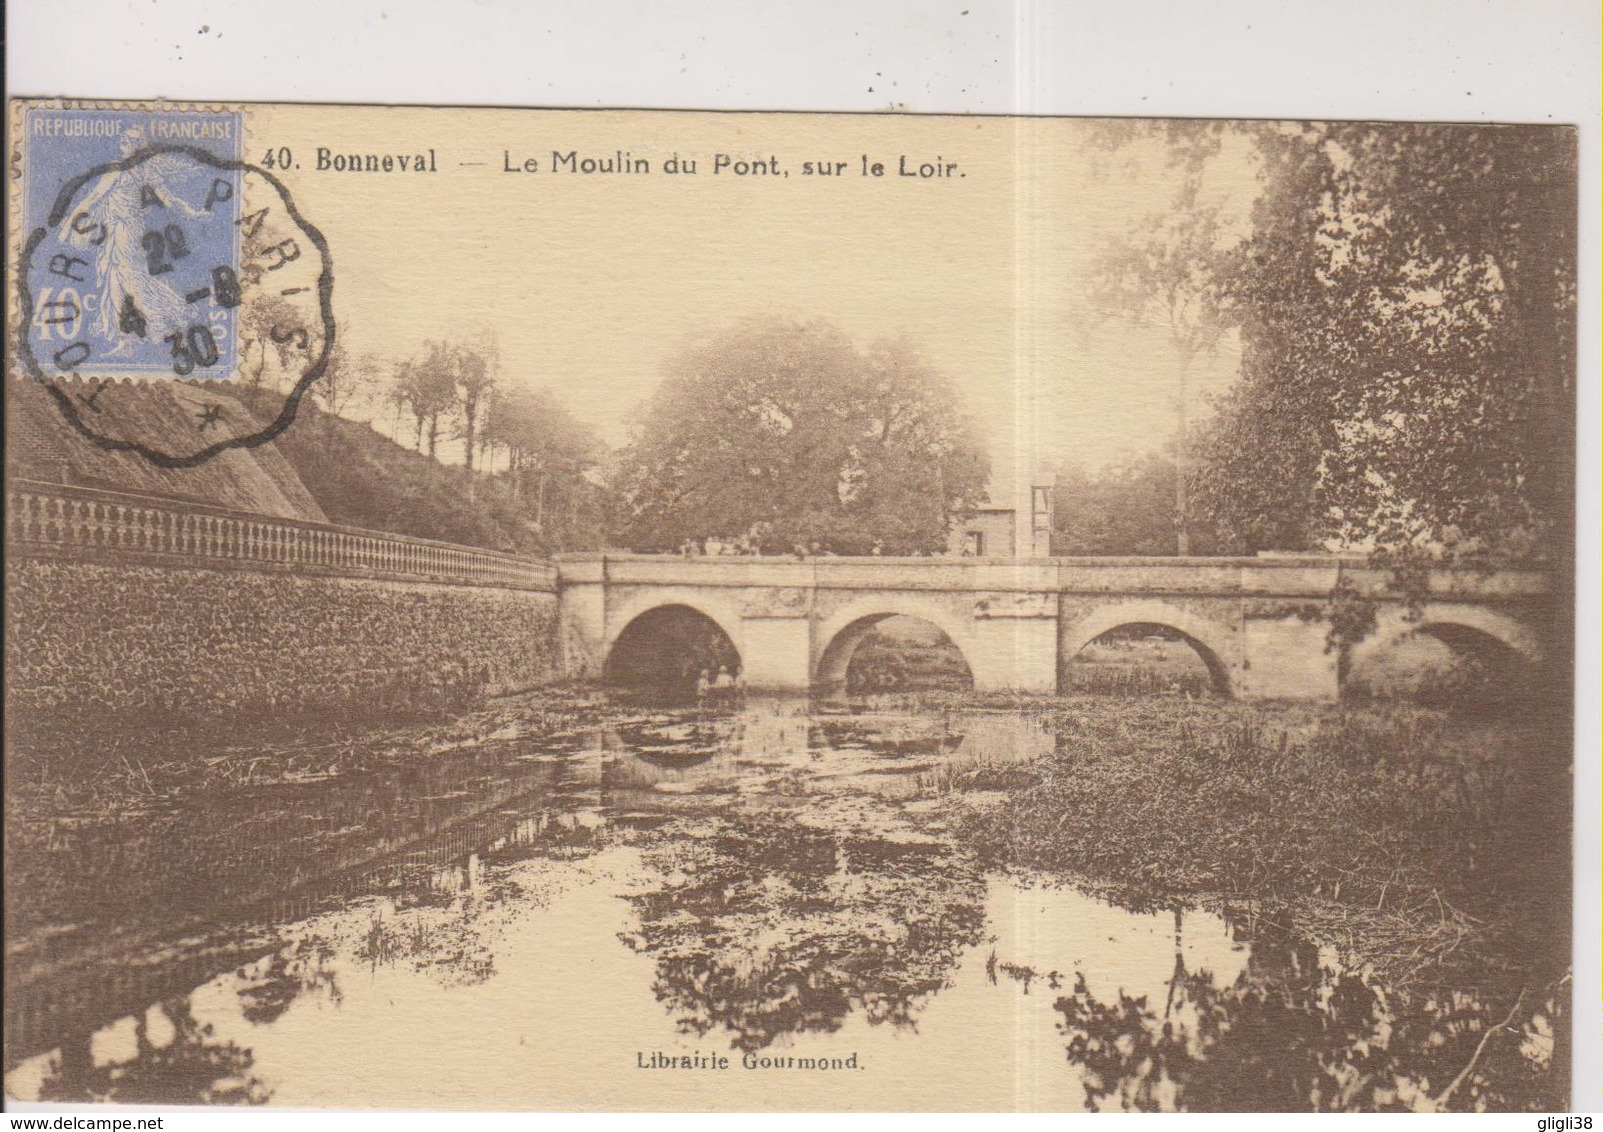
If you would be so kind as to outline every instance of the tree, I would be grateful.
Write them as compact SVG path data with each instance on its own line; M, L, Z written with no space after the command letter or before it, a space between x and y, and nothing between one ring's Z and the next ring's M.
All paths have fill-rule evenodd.
M944 548L950 513L977 505L989 474L989 459L951 384L925 365L907 342L880 342L864 353L832 325L756 318L686 349L670 362L662 385L647 405L635 438L620 462L617 485L623 506L619 536L635 548L675 548L687 540L749 540L764 552L929 553Z
M1176 418L1175 462L1179 472L1172 477L1175 552L1183 557L1190 553L1190 525L1187 487L1190 474L1190 372L1195 359L1214 350L1224 329L1217 315L1214 291L1221 236L1218 209L1201 204L1201 167L1189 166L1173 206L1164 213L1146 218L1129 238L1112 243L1099 258L1095 273L1094 295L1102 307L1126 318L1161 327L1173 350Z
M462 344L441 344L443 360L453 384L457 412L462 423L461 435L464 442L465 461L469 477L469 499L474 496L475 448L479 440L479 425L481 414L490 398L498 378L499 354L494 338L490 338L486 347L477 348Z
M391 434L399 444L402 413L410 407L410 396L408 386L411 378L406 371L410 363L404 362L397 364L391 379L386 385L382 393L383 402L394 410ZM420 435L415 440L415 448L420 445Z
M576 419L548 389L521 385L500 388L481 436L484 443L507 450L508 477L514 498L531 515L535 525L545 533L554 517L566 514L571 520L591 488L584 476L601 463L606 450L592 427ZM569 522L568 539L574 535L573 522Z
M242 369L249 364L247 360L254 354L255 363L250 372L249 383L253 400L264 384L269 360L275 356L279 364L274 373L275 392L282 381L284 375L296 361L295 357L300 337L294 333L301 323L300 315L286 300L276 295L257 295L238 307L237 331L240 341L240 355Z
M1256 148L1261 186L1246 241L1208 257L1203 285L1217 324L1240 329L1241 378L1189 449L1192 513L1217 525L1239 549L1362 546L1392 560L1452 554L1517 558L1546 554L1567 577L1574 481L1575 132L1558 128L1342 123L1114 123L1099 130L1093 141L1106 152L1156 137L1190 185L1218 158L1223 136L1244 135ZM1176 230L1134 277L1159 279L1184 250L1186 232L1213 222L1183 191Z
M456 405L456 383L451 361L444 343L426 342L422 357L405 360L397 365L394 381L394 397L409 410L415 421L415 447L422 452L425 435L427 439L427 452L430 458L436 458L441 419Z
M341 326L338 330L322 376L312 385L312 392L325 410L336 415L345 415L352 403L367 393L380 367L378 362L370 356L353 357L344 343L345 328Z
M1329 371L1354 364L1356 329L1341 318L1340 303L1316 266L1329 223L1318 205L1329 190L1332 167L1322 147L1270 127L1256 139L1264 161L1265 189L1253 207L1253 235L1215 266L1221 276L1216 292L1226 318L1241 329L1241 380L1217 403L1215 416L1195 442L1196 469L1193 484L1196 507L1226 531L1235 549L1316 549L1319 543L1315 489L1325 453L1335 447L1338 411L1329 393Z
M1130 555L1153 556L1180 553L1216 553L1216 542L1206 525L1193 525L1186 550L1178 551L1175 529L1178 515L1172 503L1176 496L1177 462L1171 455L1152 453L1111 464L1093 473L1075 463L1060 467L1055 475L1052 552L1065 555Z
M1225 314L1242 327L1242 379L1211 426L1197 487L1206 509L1248 546L1316 546L1327 540L1370 546L1393 556L1423 553L1519 558L1544 554L1567 565L1573 498L1573 446L1576 164L1573 132L1545 127L1339 124L1257 127L1265 189L1254 211L1252 236L1225 263L1219 285Z

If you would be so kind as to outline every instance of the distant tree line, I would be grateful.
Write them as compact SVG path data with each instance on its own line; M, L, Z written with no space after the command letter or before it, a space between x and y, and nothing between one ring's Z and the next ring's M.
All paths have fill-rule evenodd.
M390 435L425 458L431 473L373 455L366 472L309 450L298 454L308 473L345 504L345 520L416 530L424 520L457 532L502 530L511 515L531 536L506 537L507 548L566 550L616 546L645 551L736 549L749 553L930 554L945 550L951 516L982 501L989 474L989 456L951 381L928 365L907 340L881 340L862 348L828 323L756 318L693 342L669 359L659 391L641 408L630 444L615 454L549 390L505 374L494 340L429 340L388 369L371 359L350 360L338 345L315 392L322 407L338 417L361 404L386 410ZM246 374L262 373L276 341L265 331L249 340ZM460 521L440 518L439 503L453 489L467 510ZM400 516L410 498L417 513Z
M478 502L482 483L497 492L502 509L510 508L539 535L539 544L553 551L600 547L605 542L606 500L601 475L607 452L595 430L577 420L548 390L504 377L496 339L488 335L478 340L427 340L417 354L396 363L386 398L394 411L397 436L406 416L414 448L438 461L442 439L459 443L467 505Z
M345 434L343 453L322 453L287 437L281 444L309 485L321 488L325 510L350 523L513 550L547 552L604 546L608 511L603 475L608 452L593 428L578 421L549 390L505 379L495 338L425 341L414 354L387 365L370 356L351 356L339 332L322 376L311 388L315 404L335 419L385 413L390 435L428 461L416 468L383 454L376 436ZM279 375L269 387L264 377L275 350L287 364L296 342L279 342L271 303L251 308L250 319L242 328L242 398L257 408L267 408L287 392ZM324 442L341 443L327 428L312 429ZM441 510L454 498L458 516ZM460 467L446 460L460 453ZM280 376L288 364L272 367Z

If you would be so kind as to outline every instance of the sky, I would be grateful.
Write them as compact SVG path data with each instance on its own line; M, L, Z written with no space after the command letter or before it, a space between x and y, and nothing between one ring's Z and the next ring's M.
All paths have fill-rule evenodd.
M1165 327L1111 315L1086 297L1097 255L1140 219L1167 209L1177 183L1160 144L1147 140L1112 157L1089 148L1090 120L914 116L390 109L278 106L251 110L247 158L286 147L299 167L283 174L303 215L325 233L334 259L336 312L348 350L389 363L417 351L425 338L495 336L506 382L549 385L577 416L620 445L674 352L752 315L828 320L865 345L875 337L905 335L958 386L992 444L994 497L1006 495L1045 461L1076 460L1092 467L1163 446L1175 431L1174 356ZM1242 231L1257 185L1250 149L1232 143L1214 164L1207 190ZM437 173L355 173L316 168L323 156L432 152ZM1193 414L1234 377L1239 352L1229 340L1192 375ZM551 169L553 153L649 161L650 174L586 174ZM767 161L790 174L712 172L718 153L734 161ZM674 154L698 162L695 176L666 174L663 161ZM844 176L805 176L804 163L845 163ZM908 169L935 166L938 177L898 176L904 158ZM863 175L864 158L884 165L884 176Z

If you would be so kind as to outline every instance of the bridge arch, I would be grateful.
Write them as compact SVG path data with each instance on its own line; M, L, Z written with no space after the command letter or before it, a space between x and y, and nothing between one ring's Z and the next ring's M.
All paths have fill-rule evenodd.
M1401 605L1389 605L1380 612L1374 632L1354 646L1343 674L1343 694L1409 698L1473 708L1540 697L1543 654L1538 631L1515 615L1484 606L1459 602L1430 602L1413 616ZM1419 642L1435 642L1437 651L1418 651Z
M614 608L608 608L602 653L603 661L609 656L618 638L633 621L657 608L672 606L682 606L702 615L722 629L739 652L744 656L744 646L741 617L737 611L702 588L657 588L632 596Z
M1236 677L1240 669L1240 645L1237 635L1224 625L1190 612L1169 602L1153 600L1114 603L1100 607L1078 620L1064 626L1060 638L1059 664L1061 669L1068 664L1087 646L1105 633L1126 626L1147 624L1160 626L1179 632L1206 665L1213 688L1224 697L1236 692Z
M852 659L858 647L876 625L890 617L903 616L919 619L939 628L961 655L971 674L975 674L972 624L936 602L914 595L893 593L866 597L853 601L820 624L815 634L816 647L812 678L815 687L844 687Z
M1420 620L1403 630L1403 636L1410 632L1433 636L1454 648L1477 637L1487 639L1534 665L1542 659L1540 646L1536 635L1529 627L1510 615L1486 607L1458 604L1432 603L1425 606Z
M607 680L618 679L622 673L620 645L627 646L631 629L637 630L655 617L668 616L674 611L680 611L718 630L726 642L735 667L745 664L745 650L740 617L732 608L701 591L655 590L633 596L613 610L608 611L601 655L601 672ZM695 675L692 671L687 677L693 682Z

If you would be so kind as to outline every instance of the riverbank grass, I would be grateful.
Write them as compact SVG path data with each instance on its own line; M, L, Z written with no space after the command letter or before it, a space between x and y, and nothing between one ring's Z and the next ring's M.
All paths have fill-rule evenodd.
M1342 951L1349 963L1374 967L1397 985L1446 979L1471 965L1522 980L1560 978L1567 964L1569 776L1563 741L1538 719L1471 719L1403 703L1356 707L1198 702L1176 697L1117 698L1085 696L1040 706L1056 719L1056 751L1027 764L1030 781L1021 785L1017 763L994 783L981 769L943 783L950 821L979 854L996 864L1027 866L1074 878L1131 905L1207 903L1248 908Z

